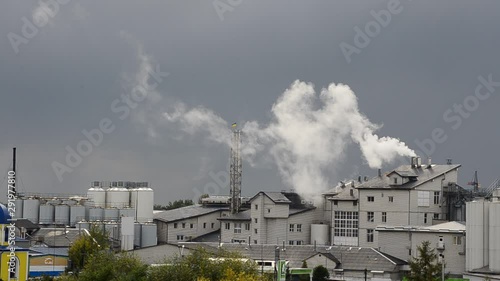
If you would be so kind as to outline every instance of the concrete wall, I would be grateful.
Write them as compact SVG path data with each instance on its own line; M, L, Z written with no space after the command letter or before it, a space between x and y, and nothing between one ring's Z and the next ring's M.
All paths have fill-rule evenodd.
M216 219L221 216L221 212L215 212L209 214L183 220L172 222L167 223L157 220L156 221L158 228L157 227L158 241L161 243L172 243L179 242L177 239L177 235L184 235L184 242L189 237L194 238L220 229L220 222ZM173 228L175 223L177 223L177 228ZM185 223L185 227L183 228L183 223ZM191 223L194 226L191 229ZM205 228L204 223L206 223Z

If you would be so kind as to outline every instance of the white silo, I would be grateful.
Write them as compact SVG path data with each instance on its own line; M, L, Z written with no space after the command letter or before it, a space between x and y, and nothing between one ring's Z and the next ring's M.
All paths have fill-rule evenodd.
M56 224L65 225L69 225L70 223L70 207L67 205L56 205L55 208L55 222Z
M488 215L490 203L482 199L466 203L466 247L466 269L467 271L483 267L488 265L489 255L488 256L489 240L488 238L489 234L488 228L489 222Z
M489 270L496 272L500 272L500 202L494 202L490 204L489 212L490 210L489 221Z
M15 214L15 218L23 218L23 206L24 200L19 198L15 200L15 209L16 207Z
M135 221L135 209L133 208L120 208L119 211L119 217L133 217Z
M54 205L48 204L41 204L39 208L39 224L45 224L49 225L54 223Z
M131 196L131 206L136 209L137 216L136 220L139 222L152 222L153 220L154 190L148 187L141 187L139 188L135 188L130 190Z
M102 221L103 219L104 213L104 209L99 207L90 207L88 210L88 221Z
M24 200L23 207L23 217L27 219L36 224L38 224L39 218L39 213L40 201L37 199L33 199L32 198Z
M120 228L118 223L114 222L108 222L104 224L105 230L108 234L108 238L109 237L116 241L117 240L119 240L120 236Z
M132 217L121 217L121 225L120 223L121 232L120 230L121 236L120 234L121 240L121 249L122 251L126 251L133 250L134 248L134 218Z
M145 247L156 246L157 244L157 225L153 223L145 223L147 224L142 224L141 229L141 247Z
M107 221L118 221L119 213L119 209L115 208L108 208L104 209L104 220Z
M92 201L94 206L99 207L105 207L106 203L106 192L103 188L99 187L92 187L88 189L87 193L87 197ZM91 205L91 204L92 203L88 204Z
M70 226L75 226L77 222L85 220L85 215L86 211L84 206L78 205L72 205L74 206L70 206Z
M125 188L118 187L114 187L106 190L106 207L109 208L122 208L127 207L129 206L130 196L129 191Z
M329 238L328 240L329 234L328 236L329 230L329 225L327 224L311 224L311 239L310 244L323 245L329 245Z

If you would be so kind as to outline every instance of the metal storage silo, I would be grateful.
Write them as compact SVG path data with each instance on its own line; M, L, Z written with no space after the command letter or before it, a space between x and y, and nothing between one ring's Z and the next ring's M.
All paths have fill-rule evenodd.
M54 206L49 204L41 204L39 208L39 224L53 224L54 222Z
M135 188L130 190L131 196L131 206L137 210L137 221L142 222L152 222L153 220L154 192L152 188L146 187L141 187L139 188Z
M126 251L133 250L134 248L134 218L132 217L121 217L120 230L121 249L122 251Z
M115 222L110 222L112 223L105 223L105 230L108 234L108 236L114 240L119 240L120 236L120 231L119 224Z
M128 207L129 205L130 196L129 192L126 188L116 187L112 187L114 188L109 188L106 192L106 207L109 208L121 208Z
M328 240L329 234L328 236L329 230L329 225L327 224L311 224L311 239L310 243L312 244L316 243L318 245L329 245L329 238Z
M134 245L139 247L143 247L141 245L141 233L142 225L139 223L134 223Z
M104 213L104 209L99 207L90 207L89 209L89 213L88 220L91 221L102 221L103 219Z
M466 229L467 233L466 238L466 269L467 271L488 265L488 252L484 250L489 248L488 244L489 244L488 238L489 232L484 230L490 225L487 216L490 203L483 200L478 200L466 203Z
M107 221L118 221L119 214L119 210L116 208L108 208L104 209L104 220Z
M491 271L500 272L500 202L494 202L490 204L489 212L490 210L489 219L489 268Z
M23 218L23 206L24 200L19 198L15 200L15 206L16 210L15 214L15 218Z
M90 187L87 192L87 196L94 204L94 206L99 207L105 207L106 203L106 192L103 188L99 187Z
M40 201L37 199L25 199L23 205L23 214L24 218L25 218L36 224L38 224L39 218L39 213Z
M141 247L157 246L157 225L152 223L148 223L146 224L142 224L141 231Z
M56 205L55 208L55 223L58 224L65 225L69 225L70 223L70 209L68 205Z
M133 217L135 221L135 209L131 208L122 208L120 209L119 210L119 217Z
M81 221L83 222L78 222L76 225L76 229L82 230L85 229L90 230L90 224L91 223L87 222Z
M70 206L70 226L75 226L77 222L85 220L85 215L86 211L84 206L78 205L72 205L74 206Z
M62 204L70 206L76 205L77 203L77 201L76 200L68 199L69 200L64 200L63 199Z

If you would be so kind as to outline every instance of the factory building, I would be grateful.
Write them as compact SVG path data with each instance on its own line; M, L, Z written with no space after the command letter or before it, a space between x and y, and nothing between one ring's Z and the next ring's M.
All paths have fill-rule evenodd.
M464 275L471 280L500 280L500 189L496 189L493 193L491 199L480 198L467 203L467 219L466 226L467 230L466 249L466 267L467 273Z

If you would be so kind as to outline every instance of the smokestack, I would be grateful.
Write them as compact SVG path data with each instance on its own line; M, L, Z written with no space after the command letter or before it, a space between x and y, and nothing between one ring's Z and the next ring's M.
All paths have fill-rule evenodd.
M447 165L452 165L452 159L447 159Z
M358 176L358 182L361 183L362 181L362 177L360 176Z
M415 168L416 166L416 157L410 157L411 167L411 168Z
M428 157L428 168L431 168L432 166L432 161L431 157Z
M355 182L353 180L351 183L351 187L355 187Z
M365 182L368 181L368 176L364 176L364 180Z
M378 175L381 179L382 176L382 172L381 169L378 169Z

